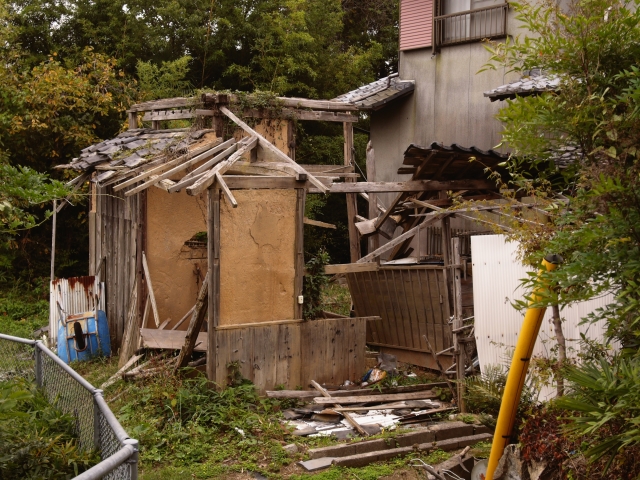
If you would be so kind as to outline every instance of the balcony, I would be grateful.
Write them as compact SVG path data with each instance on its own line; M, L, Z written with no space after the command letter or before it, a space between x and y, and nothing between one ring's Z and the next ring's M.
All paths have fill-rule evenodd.
M502 38L506 36L506 28L508 4L504 3L496 6L458 12L434 17L433 22L433 45L434 53L444 46L474 42L489 39Z

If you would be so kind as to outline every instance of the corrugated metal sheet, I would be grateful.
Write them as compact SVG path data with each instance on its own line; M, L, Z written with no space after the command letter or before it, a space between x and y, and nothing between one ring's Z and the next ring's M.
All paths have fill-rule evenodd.
M102 284L97 276L85 276L83 277L73 277L66 279L57 279L50 283L50 306L49 329L49 343L51 347L55 347L57 338L57 333L60 319L62 315L66 316L96 310L96 303L99 310L105 310L104 282Z
M520 287L521 279L526 278L528 269L516 259L517 244L513 242L508 243L503 235L472 236L471 244L473 264L474 292L475 331L480 366L483 371L487 365L509 364L523 320L523 314L515 310L511 304L516 300L521 299L528 293ZM563 331L567 340L567 355L575 357L580 349L580 332L592 339L603 339L605 327L602 323L580 325L581 319L591 312L612 302L614 297L610 294L561 309L561 315L564 320ZM547 309L533 354L539 357L548 357L556 344L550 309ZM555 387L550 386L541 391L540 399L549 398L555 394Z
M401 0L400 9L400 51L427 47L431 46L432 38L433 0Z

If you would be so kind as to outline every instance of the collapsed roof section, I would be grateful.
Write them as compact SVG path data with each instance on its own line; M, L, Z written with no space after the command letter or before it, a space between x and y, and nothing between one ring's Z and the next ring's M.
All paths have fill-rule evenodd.
M414 91L415 85L415 81L411 80L401 80L396 73L378 80L336 97L334 101L353 104L361 110L377 110L383 107L392 101L410 94Z
M306 182L316 191L327 192L332 179L344 176L345 172L334 172L321 180L280 150L235 114L249 117L332 121L353 123L359 118L351 113L358 109L352 103L280 97L272 99L271 109L242 106L237 96L224 94L204 94L199 100L192 98L175 98L137 104L128 109L130 129L115 137L84 149L81 155L69 164L56 167L72 169L93 175L93 181L102 186L113 185L114 191L125 190L125 196L133 195L151 186L159 187L171 193L185 189L189 195L199 195L217 181L232 204L236 204L223 178L224 174L235 175L292 177L301 182ZM239 139L233 138L223 141L220 128L200 128L202 118L225 115L246 136ZM159 130L160 121L186 119L196 118L193 128ZM268 153L268 160L248 161L243 157L250 157L250 152L258 146ZM138 128L138 115L145 111L143 121L152 121L154 128Z

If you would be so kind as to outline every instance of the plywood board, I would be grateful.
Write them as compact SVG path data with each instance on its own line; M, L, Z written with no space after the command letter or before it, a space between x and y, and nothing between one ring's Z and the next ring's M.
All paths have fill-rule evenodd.
M184 344L185 340L185 332L176 330L160 330L149 328L141 328L140 333L142 337L143 346L148 348L159 349L180 350ZM201 332L198 335L194 351L198 351L202 352L207 350L207 332Z
M243 324L249 322L295 319L295 273L296 191L292 190L239 190L234 192L239 207L233 208L226 202L222 201L220 207L220 313L219 326Z

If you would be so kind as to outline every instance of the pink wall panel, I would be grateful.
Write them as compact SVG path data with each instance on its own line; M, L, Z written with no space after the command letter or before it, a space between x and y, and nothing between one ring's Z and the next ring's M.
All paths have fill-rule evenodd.
M431 46L433 7L433 0L401 0L400 9L400 50L407 50L427 47Z

